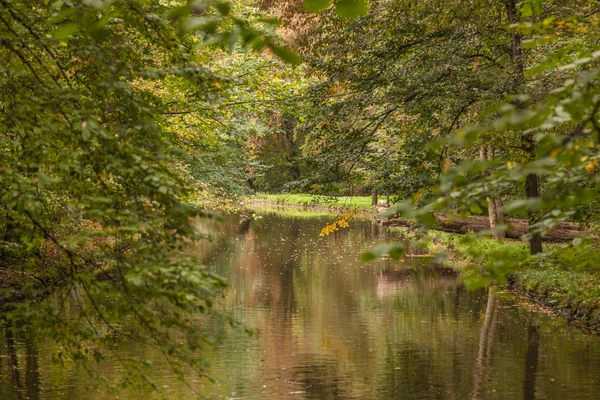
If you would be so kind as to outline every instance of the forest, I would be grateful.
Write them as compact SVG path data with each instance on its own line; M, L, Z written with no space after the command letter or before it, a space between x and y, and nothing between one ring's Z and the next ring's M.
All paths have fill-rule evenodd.
M596 0L0 0L0 392L12 398L133 398L147 392L162 398L455 398L594 399L600 392L600 344L600 5ZM455 353L461 370L449 368L446 351ZM500 343L510 343L519 356L502 353ZM565 376L575 377L555 390L551 384ZM518 372L499 377L502 367Z

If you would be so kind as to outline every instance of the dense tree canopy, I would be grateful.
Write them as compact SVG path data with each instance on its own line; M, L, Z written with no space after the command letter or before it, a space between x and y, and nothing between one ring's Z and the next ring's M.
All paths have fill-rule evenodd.
M247 4L145 1L43 2L1 1L1 39L0 196L0 267L4 280L22 281L18 293L5 293L6 300L30 296L43 297L39 288L65 281L70 290L82 293L81 319L73 322L53 307L34 315L42 323L56 327L54 338L72 359L84 361L103 357L102 343L109 348L124 337L158 346L176 367L183 360L201 373L204 368L194 351L203 338L188 321L187 312L219 316L211 310L214 297L226 286L224 280L201 266L197 257L185 251L188 242L200 238L193 217L211 217L197 205L203 198L239 194L246 174L245 142L235 128L221 121L229 117L228 104L236 101L245 66L227 66L223 49L243 46L260 50L264 48L294 63L297 56L279 45L272 33L272 22L257 15L238 16L253 9ZM135 323L129 328L116 328L114 319L127 314ZM178 346L171 337L180 330L189 346ZM123 362L133 375L140 374L130 359ZM103 321L101 329L90 322L91 314Z
M513 214L528 211L533 229L530 238L533 252L541 251L540 237L536 232L546 229L557 221L549 217L543 222L545 212L564 219L590 214L593 206L579 191L595 185L595 168L587 151L596 150L594 89L595 43L598 34L596 8L587 2L521 2L499 0L494 2L371 2L368 17L341 21L332 14L324 13L302 43L311 69L319 78L314 88L315 103L323 105L311 123L305 146L305 156L328 168L320 170L316 180L337 181L358 176L362 183L409 198L418 193L419 203L442 211L448 208L469 212L487 208L488 198L514 200L506 209ZM572 177L579 162L587 174L568 184L555 176L559 170ZM575 208L563 204L564 198L577 198L581 203ZM565 161L570 148L576 149ZM452 164L457 167L443 174ZM431 204L423 196L432 196Z
M78 320L66 319L60 312L65 302L42 303L42 310L31 314L14 313L14 320L33 320L56 328L53 338L71 359L87 362L104 357L108 349L124 337L158 346L176 369L185 364L204 374L204 363L194 350L207 340L190 324L189 312L199 312L238 325L212 308L227 282L201 265L200 257L189 252L190 243L204 238L197 226L198 218L215 218L207 209L236 209L236 200L257 191L307 191L320 194L364 194L373 190L393 195L398 206L391 211L434 226L434 213L488 214L493 235L500 238L506 230L503 215L528 216L531 253L541 253L541 237L559 221L598 222L600 94L598 76L600 8L594 2L550 0L438 1L349 0L264 1L188 1L180 0L72 1L0 0L0 274L5 300L39 301L52 292L46 288L59 285L82 295ZM122 360L133 376L146 377L135 360ZM385 252L401 255L401 246L383 247L366 257ZM136 322L128 328L118 327L113 321L124 316ZM7 305L7 309L23 311L30 302ZM172 337L182 333L187 346L176 345ZM90 323L91 314L103 323Z

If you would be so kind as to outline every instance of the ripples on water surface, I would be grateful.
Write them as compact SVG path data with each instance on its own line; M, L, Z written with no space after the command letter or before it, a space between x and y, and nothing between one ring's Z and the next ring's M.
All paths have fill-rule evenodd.
M210 398L245 399L600 399L600 344L597 337L585 334L542 313L533 313L517 305L511 296L487 290L470 292L463 289L451 270L434 267L421 257L400 262L381 260L365 265L358 261L360 252L378 242L394 240L369 221L356 221L350 228L321 239L318 234L328 219L321 217L288 217L266 212L261 219L241 228L230 223L218 228L221 234L212 246L200 245L194 250L206 255L206 264L230 280L231 288L219 305L248 326L259 330L254 338L215 323L203 328L215 335L216 346L205 354L211 362L210 372L219 380L216 384L190 379L191 387ZM115 396L85 389L92 383L79 371L60 369L50 362L51 345L45 341L33 342L3 332L0 341L0 399L41 398L111 398ZM139 354L154 361L154 373L170 398L194 398L193 393L175 377L157 352L132 344L117 350L124 355ZM116 364L105 363L103 373L110 375L122 373ZM121 398L150 397L126 392Z

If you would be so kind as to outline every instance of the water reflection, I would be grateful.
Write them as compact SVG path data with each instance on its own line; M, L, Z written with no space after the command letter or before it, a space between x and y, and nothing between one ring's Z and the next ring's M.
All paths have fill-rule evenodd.
M499 311L499 305L493 292L489 289L487 299L487 304L485 312L479 340L477 360L474 371L473 392L473 399L481 399L482 383L488 379L488 374L490 371L490 366L492 359L492 354L493 346Z
M451 270L432 266L426 259L416 258L398 262L383 259L367 266L357 261L361 251L380 241L400 240L367 221L359 221L350 228L321 239L317 236L325 221L323 217L303 218L264 214L262 219L241 226L234 221L220 223L203 221L200 229L214 234L213 243L199 243L193 250L205 256L205 262L231 282L231 289L218 305L260 332L254 338L219 324L198 324L215 338L215 349L204 351L212 364L211 373L220 379L216 385L189 377L193 389L211 398L304 399L598 399L600 391L600 346L596 337L586 335L542 314L533 314L496 290L466 291ZM5 330L0 346L0 399L65 397L113 398L102 391L86 391L92 382L71 380L77 371L54 367L49 361L53 347L45 340L28 340L26 336L14 337L10 330ZM192 392L174 377L158 352L131 344L117 350L123 354L141 354L154 362L153 374L170 398L192 398ZM123 374L115 364L102 365L106 373ZM125 398L149 397L126 392Z
M525 360L525 375L523 387L523 400L531 400L535 399L535 388L536 376L538 365L539 343L539 334L536 326L529 326L528 331L528 347Z
M38 355L37 346L31 335L24 335L22 343L17 343L15 338L14 327L12 324L8 324L4 330L5 338L0 359L0 371L7 374L6 378L12 390L6 392L2 398L31 399L40 399L40 374L38 362ZM21 346L23 350L23 356L19 355L19 349ZM2 361L6 361L5 365Z

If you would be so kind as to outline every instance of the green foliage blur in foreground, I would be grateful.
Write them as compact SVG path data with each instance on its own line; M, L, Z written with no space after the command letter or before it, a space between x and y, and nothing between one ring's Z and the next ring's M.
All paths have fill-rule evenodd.
M203 238L194 227L194 217L212 218L193 204L200 188L189 161L203 153L214 157L217 132L199 129L196 121L215 116L234 79L210 70L211 55L218 55L221 48L245 46L257 50L266 48L289 63L298 63L298 56L278 44L268 33L273 21L238 17L229 3L144 0L112 1L0 1L0 178L0 283L3 288L3 313L12 328L28 330L32 323L61 346L55 362L80 362L90 373L97 374L93 363L101 361L122 339L145 343L160 349L175 370L183 374L183 365L203 376L205 365L196 350L207 340L190 322L189 313L204 314L237 325L213 309L213 299L221 293L227 282L202 267L198 259L185 252L187 242ZM142 359L118 359L130 375L117 384L151 383ZM49 293L44 288L61 283L60 301L35 303ZM77 317L63 311L66 303ZM7 300L28 300L7 306ZM189 112L196 113L193 121L185 117Z

